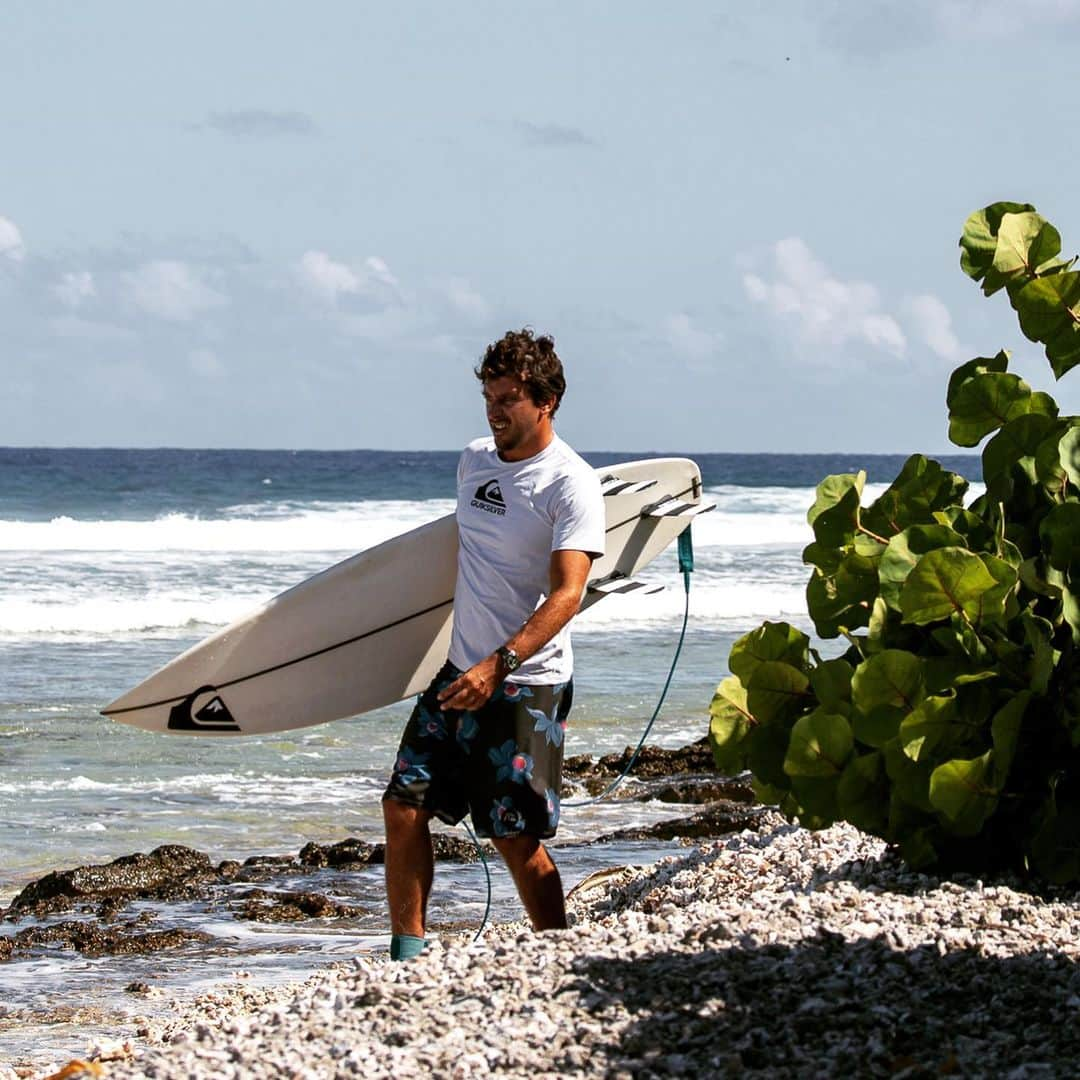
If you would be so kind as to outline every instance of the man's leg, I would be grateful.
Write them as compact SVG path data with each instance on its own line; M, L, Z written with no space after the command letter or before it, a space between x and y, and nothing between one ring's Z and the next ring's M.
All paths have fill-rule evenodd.
M387 797L382 804L386 830L385 863L386 884L392 934L423 938L425 931L427 902L431 889L434 871L433 851L429 825L432 816L430 812L400 802Z
M523 904L536 931L567 928L567 921L561 879L554 863L543 844L536 837L521 835L513 837L493 838L493 843L508 866Z

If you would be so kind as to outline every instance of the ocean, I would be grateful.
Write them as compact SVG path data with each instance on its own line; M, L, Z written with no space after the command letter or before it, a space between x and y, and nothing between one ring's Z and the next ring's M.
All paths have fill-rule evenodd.
M0 903L5 906L24 885L48 872L177 843L197 848L216 860L297 852L305 843L381 839L380 797L409 702L325 725L265 737L205 740L153 735L101 717L98 710L197 640L315 572L375 543L452 511L456 452L20 449L0 449ZM803 595L808 574L799 556L810 535L805 516L817 482L829 473L868 470L870 498L897 473L903 457L852 453L823 455L696 454L713 512L696 518L689 629L670 691L649 741L674 748L706 734L709 702L735 639L764 619L786 619L810 631ZM195 927L211 936L211 943L185 946L169 957L88 957L58 948L0 964L0 1060L65 1060L84 1051L89 1032L149 1005L129 1001L124 986L150 979L168 1001L231 977L278 981L387 943L380 872L327 876L307 885L359 906L366 914L346 924L255 925L195 904L152 913L160 925ZM575 622L575 703L567 736L566 754L603 754L636 744L669 672L682 620L684 593L673 548L640 575L668 586L659 595L606 598ZM557 854L567 888L600 866L653 861L669 849L658 843L582 845L600 833L677 815L678 807L619 798L564 811ZM481 866L452 866L437 871L434 917L479 925L486 907L486 885ZM494 866L492 918L517 918L521 912L504 872ZM978 458L958 456L938 459L977 482ZM586 453L597 467L650 454ZM22 924L0 924L0 935L13 935Z

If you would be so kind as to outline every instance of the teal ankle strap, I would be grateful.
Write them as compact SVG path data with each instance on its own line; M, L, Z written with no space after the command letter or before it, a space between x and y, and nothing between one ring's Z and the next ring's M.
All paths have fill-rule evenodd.
M414 958L422 952L426 944L426 938L409 935L400 935L396 934L391 936L390 949L390 960L406 960Z

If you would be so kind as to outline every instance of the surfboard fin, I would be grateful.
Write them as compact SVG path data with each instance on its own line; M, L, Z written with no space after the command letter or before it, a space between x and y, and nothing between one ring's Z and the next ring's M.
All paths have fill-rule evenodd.
M657 480L653 479L637 482L624 480L613 474L609 474L601 477L601 489L604 496L623 494L634 494L648 489L656 485Z
M667 496L663 499L643 508L641 512L641 517L692 517L715 509L715 504L709 503L689 503L672 496Z
M663 591L665 586L659 583L641 581L627 577L618 571L606 577L589 582L587 588L589 592L601 594L625 594L635 592L645 595L649 595Z

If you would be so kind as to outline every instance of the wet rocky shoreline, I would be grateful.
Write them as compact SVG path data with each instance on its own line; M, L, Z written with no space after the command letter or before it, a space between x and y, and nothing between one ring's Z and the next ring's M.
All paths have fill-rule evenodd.
M0 963L20 961L44 950L67 949L86 956L153 954L210 939L198 930L155 927L156 916L145 910L132 919L127 913L137 901L150 901L163 906L196 902L214 905L236 919L267 923L353 918L365 912L317 891L287 888L287 880L325 870L352 871L383 864L383 845L350 838L326 845L311 841L294 855L261 855L242 860L213 861L206 853L179 845L166 845L99 864L51 872L25 886L0 915L0 924L35 923L8 934L0 932ZM597 837L591 844L620 840L695 840L751 827L760 814L747 780L721 778L715 773L706 740L673 750L645 746L634 762L632 774L619 789L617 798L666 802L689 812L648 826L617 830ZM596 759L583 755L566 759L564 793L567 799L586 799L602 793L621 773L633 754L628 750ZM473 863L481 856L470 840L438 831L433 837L437 862Z

